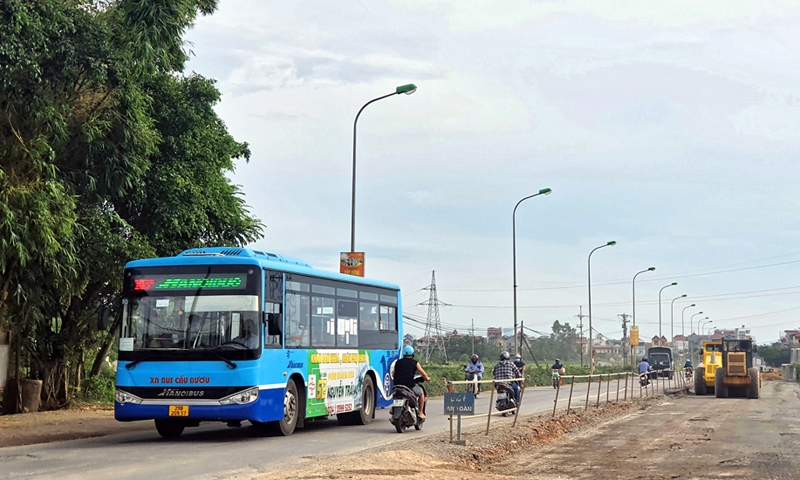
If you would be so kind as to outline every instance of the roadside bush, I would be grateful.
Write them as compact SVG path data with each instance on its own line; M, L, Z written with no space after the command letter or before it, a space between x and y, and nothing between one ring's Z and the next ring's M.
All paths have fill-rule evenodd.
M75 399L77 403L97 404L106 406L113 404L115 392L115 372L109 368L104 368L98 376L84 379L81 384L81 388L75 392Z

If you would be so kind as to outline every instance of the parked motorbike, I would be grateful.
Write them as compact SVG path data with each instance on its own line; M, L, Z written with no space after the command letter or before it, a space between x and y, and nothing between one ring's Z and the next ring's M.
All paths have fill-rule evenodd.
M562 384L562 383L559 370L553 369L551 369L552 379L553 388L555 389L559 388Z
M515 393L513 389L509 383L497 383L496 388L497 394L495 404L497 411L504 411L517 408ZM513 414L516 412L508 412L501 414L506 417L509 413Z
M419 399L413 391L404 385L395 385L393 392L393 403L390 412L390 422L395 426L397 433L404 433L404 430L412 426L417 430L421 429L425 419L419 416ZM413 379L422 389L427 394L423 384L424 378L418 375Z
M467 383L466 386L466 392L475 394L477 396L480 390L480 385L477 383ZM474 382L476 379L476 375L475 371L465 370L465 381Z

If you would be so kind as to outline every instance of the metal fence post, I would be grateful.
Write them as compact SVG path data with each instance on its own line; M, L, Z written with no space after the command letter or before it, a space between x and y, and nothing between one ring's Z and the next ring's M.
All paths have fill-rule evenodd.
M602 381L602 375L599 375L598 378L598 390L596 402L596 407L599 407L600 397L601 393Z
M486 436L487 435L489 434L490 423L492 414L491 410L492 408L495 390L495 382L493 379L492 384L489 406L489 410L487 418Z
M590 374L588 377L587 391L586 396L586 401L584 409L584 413L588 411L588 404L589 400L591 383L592 377Z
M571 403L575 377L573 375L572 380L572 381L570 385L570 390L568 403L567 410L567 415L569 415L570 411Z
M610 379L611 375L610 372L607 376L607 383L606 402L607 404L610 403Z
M627 371L625 374L625 387L624 400L622 401L627 401L628 391L628 381L629 375Z
M554 401L554 405L552 417L553 419L555 416L555 415L557 407L558 398L560 390L560 386L556 388L556 392ZM516 418L515 421L516 423Z
M619 403L619 398L620 386L621 380L618 375L616 375L617 379L617 393L615 402L618 403Z

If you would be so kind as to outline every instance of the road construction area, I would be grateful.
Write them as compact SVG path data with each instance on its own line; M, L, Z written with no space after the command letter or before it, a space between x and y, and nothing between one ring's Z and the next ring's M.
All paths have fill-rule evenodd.
M717 399L712 396L670 395L629 405L607 405L585 416L574 414L555 419L544 416L528 418L513 431L493 432L491 439L483 435L483 429L472 429L467 435L468 444L464 447L449 445L449 438L441 435L392 445L382 451L366 451L356 455L307 457L304 461L257 478L264 480L291 479L364 479L400 477L486 479L504 478L567 479L796 479L800 470L800 415L800 390L798 384L777 380L763 382L762 399L750 400L741 398Z
M451 478L479 479L512 478L562 479L684 479L707 478L760 479L798 478L800 437L800 387L793 382L764 380L761 399L699 397L676 389L644 399L639 398L638 385L632 399L617 398L615 386L591 389L588 412L582 412L586 401L573 403L569 415L561 401L553 419L553 388L530 389L525 396L523 415L512 429L513 417L494 417L486 436L486 419L464 420L466 446L451 444L442 399L430 399L429 418L422 430L396 434L383 409L368 427L338 426L335 420L313 422L289 437L265 436L252 426L232 430L216 423L189 430L177 441L162 440L147 421L121 425L90 411L77 417L64 413L2 418L0 434L10 445L0 449L0 479L33 478L86 479L90 478L167 479L200 478L312 479ZM477 411L489 411L488 399L481 395ZM577 397L584 397L587 390L576 388Z

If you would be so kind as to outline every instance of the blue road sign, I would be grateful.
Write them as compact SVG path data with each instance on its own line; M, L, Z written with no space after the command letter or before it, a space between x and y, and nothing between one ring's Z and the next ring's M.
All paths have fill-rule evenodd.
M444 398L444 413L447 415L475 415L475 395L472 393L445 393Z

